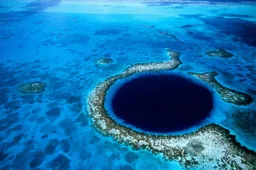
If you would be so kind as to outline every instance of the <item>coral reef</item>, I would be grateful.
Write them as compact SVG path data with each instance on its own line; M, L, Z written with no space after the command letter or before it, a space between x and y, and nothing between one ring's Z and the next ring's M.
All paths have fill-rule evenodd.
M101 58L103 59L98 59L96 62L97 65L108 65L114 62L115 61L111 58Z
M233 54L223 49L216 49L218 50L210 51L206 52L207 55L213 57L229 58L230 58L234 55Z
M35 94L44 92L46 87L46 84L42 82L28 82L30 83L26 83L18 87L18 91L21 93L31 94Z
M247 149L236 142L235 137L231 135L229 131L216 124L207 125L193 133L176 136L168 135L155 135L144 133L142 133L121 125L111 118L106 109L104 108L105 96L108 90L117 80L138 72L168 70L172 70L178 67L183 62L179 59L180 53L167 49L167 54L171 57L171 61L157 63L137 64L129 68L120 74L109 78L105 81L97 85L87 98L89 115L91 118L93 124L99 132L107 136L112 136L115 140L133 147L135 149L146 149L155 154L162 154L167 160L175 160L179 162L187 168L192 167L197 167L200 169L256 169L256 153ZM234 102L240 104L248 104L248 100L244 100L249 97L242 93L225 88L219 84L214 78L215 74L203 74L189 73L192 75L197 77L210 84L214 88L216 88L224 99L229 102ZM228 98L224 96L228 94ZM211 75L213 79L209 78ZM214 80L216 81L208 81L210 80Z
M178 37L170 33L163 31L158 31L158 33L163 35L171 37L172 39L176 41L181 42Z
M111 136L120 142L131 146L135 149L147 149L156 154L162 153L168 160L176 160L187 167L191 167L198 166L204 168L212 168L222 169L224 168L229 169L236 168L234 169L244 168L251 169L256 168L256 154L253 152L241 146L236 142L234 137L230 135L229 131L215 124L211 124L204 127L193 133L179 136L150 135L134 131L115 122L108 114L104 107L104 97L106 92L109 87L101 83L91 94L88 99L89 105L89 115L92 119L93 124L103 135ZM199 141L190 143L192 141ZM211 165L214 167L207 167Z
M219 74L215 72L197 73L189 72L189 74L195 77L200 79L208 84L218 92L218 93L225 102L232 103L238 105L249 105L253 102L253 98L249 95L245 93L236 91L232 89L225 87L218 82L215 78L215 77Z
M155 26L153 25L142 25L143 27L150 28L155 28Z

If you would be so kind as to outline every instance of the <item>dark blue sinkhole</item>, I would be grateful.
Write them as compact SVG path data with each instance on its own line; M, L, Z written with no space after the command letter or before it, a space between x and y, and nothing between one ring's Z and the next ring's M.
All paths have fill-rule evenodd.
M210 113L213 108L213 97L211 92L206 88L188 79L178 75L168 74L160 74L158 75L145 75L134 78L123 84L117 90L112 98L111 105L114 115L125 122L127 124L142 130L151 132L164 133L173 132L187 129L193 126L200 124Z

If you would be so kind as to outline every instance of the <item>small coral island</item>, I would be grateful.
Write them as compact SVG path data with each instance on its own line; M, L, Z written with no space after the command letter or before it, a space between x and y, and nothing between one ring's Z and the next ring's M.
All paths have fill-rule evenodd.
M96 62L97 65L102 65L100 66L112 64L114 61L112 58L100 58L102 59L98 59Z
M110 115L104 106L105 102L105 97L110 87L118 80L136 73L151 71L168 70L173 70L179 67L183 63L180 59L180 53L167 49L167 54L171 59L170 61L155 63L137 64L129 68L122 73L109 78L103 82L97 85L87 98L89 115L93 124L98 131L107 136L111 136L117 141L133 147L135 149L146 149L155 154L162 154L166 159L178 161L181 164L187 168L196 167L199 169L256 169L256 153L242 146L236 141L235 137L231 135L229 131L219 125L213 124L206 125L193 133L175 136L171 135L157 135L139 132L116 122ZM189 73L189 75L198 78L216 90L220 96L224 101L238 105L247 105L252 102L252 98L247 94L223 87L214 77L218 75L213 71L212 73Z
M26 94L35 94L44 92L46 87L46 84L42 82L31 82L23 84L22 85L18 87L18 91L21 93Z
M213 57L229 58L230 58L234 55L233 54L223 49L216 49L218 50L210 51L206 52L207 55Z

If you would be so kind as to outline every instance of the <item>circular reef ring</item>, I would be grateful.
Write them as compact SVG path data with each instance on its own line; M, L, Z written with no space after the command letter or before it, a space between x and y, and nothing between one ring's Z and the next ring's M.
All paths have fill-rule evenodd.
M109 114L105 107L105 97L109 89L117 80L125 78L136 73L151 71L150 72L165 70L173 70L179 67L182 63L179 57L181 53L169 50L166 51L171 60L171 61L157 63L137 64L129 68L122 73L107 79L103 82L97 85L91 92L87 99L89 116L91 119L93 124L98 131L106 136L110 136L119 142L131 146L135 149L146 149L155 154L161 154L168 160L175 160L187 168L196 167L199 169L256 169L256 153L242 146L236 141L235 136L231 135L227 129L215 124L209 124L192 133L175 136L171 135L157 135L144 133L133 130L116 122ZM216 73L212 72L213 73L188 73L191 75L209 84L210 87L214 88L224 101L237 104L238 105L247 105L252 102L250 96L241 92L237 92L231 89L226 88L215 80Z

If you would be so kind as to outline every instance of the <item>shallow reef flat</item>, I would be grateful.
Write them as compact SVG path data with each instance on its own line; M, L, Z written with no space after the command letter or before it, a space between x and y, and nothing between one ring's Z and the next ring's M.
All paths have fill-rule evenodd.
M118 80L133 74L142 72L166 70L173 70L179 67L183 63L180 59L180 53L166 48L167 54L172 60L158 63L137 64L129 68L120 74L109 78L98 85L91 93L87 99L89 115L96 129L104 135L111 136L117 141L131 146L135 149L146 149L155 154L163 154L164 157L169 160L175 160L177 161L187 168L196 167L200 169L252 169L256 168L256 153L240 145L236 140L235 136L231 135L228 130L216 124L210 124L203 127L192 133L174 136L172 135L154 135L137 131L116 122L114 118L113 119L105 108L105 97L109 88ZM202 73L204 74L188 73L193 76L194 76L207 83L218 92L218 93L224 101L239 105L248 104L252 102L252 98L248 95L231 89L226 88L215 80L216 73L212 72L213 73Z

